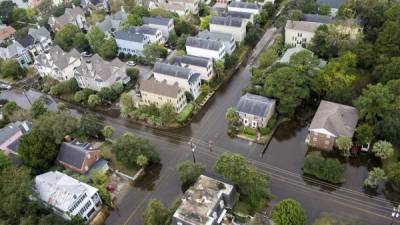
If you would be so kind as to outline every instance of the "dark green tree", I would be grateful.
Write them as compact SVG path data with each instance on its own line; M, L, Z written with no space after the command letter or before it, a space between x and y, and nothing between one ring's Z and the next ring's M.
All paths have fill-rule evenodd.
M144 214L144 225L165 225L165 222L169 213L167 208L165 207L163 203L159 201L154 199L150 199L148 203L148 206Z
M272 213L272 219L276 225L306 225L307 223L306 216L305 212L300 203L292 199L285 199L281 201L273 208Z
M163 104L160 108L160 117L162 122L165 123L171 123L175 122L177 114L175 110L175 107L170 103L165 103L167 104Z
M74 39L77 33L81 32L80 31L78 27L72 24L68 24L64 26L56 33L54 40L54 43L59 46L65 51L69 51L73 48L74 44Z
M47 111L46 107L45 107L43 102L40 100L35 100L32 104L31 111L31 115L33 119L37 118L47 112Z
M98 51L98 54L103 58L108 60L111 59L115 58L115 57L117 53L117 47L116 43L114 39L108 39L104 41L103 42Z
M180 179L183 184L189 184L191 185L195 183L198 178L205 170L205 166L201 164L197 163L193 163L189 161L184 161L180 163L179 163L177 167L178 174Z

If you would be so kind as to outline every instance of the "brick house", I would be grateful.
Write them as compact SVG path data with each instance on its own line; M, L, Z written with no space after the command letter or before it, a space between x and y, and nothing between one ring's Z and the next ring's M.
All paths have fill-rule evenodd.
M349 106L327 101L322 100L316 112L309 128L307 137L305 142L310 146L324 150L332 150L338 137L348 137L352 138L358 121L358 112L356 108Z

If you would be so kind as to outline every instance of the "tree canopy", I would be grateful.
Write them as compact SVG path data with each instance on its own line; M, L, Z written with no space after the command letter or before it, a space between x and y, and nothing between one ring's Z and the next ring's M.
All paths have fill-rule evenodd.
M273 208L272 213L272 219L276 225L305 225L307 224L306 215L304 210L300 204L296 201L292 199L285 199L281 201Z
M179 163L177 167L178 174L181 181L185 184L194 184L198 178L205 170L205 166L201 164L197 163L193 163L189 161L184 161L180 163Z

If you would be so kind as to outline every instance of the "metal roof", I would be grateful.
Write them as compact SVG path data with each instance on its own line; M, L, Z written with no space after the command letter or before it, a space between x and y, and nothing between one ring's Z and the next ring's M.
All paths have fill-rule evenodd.
M223 46L220 42L212 40L200 38L192 37L188 37L186 41L186 46L189 46L199 48L212 50L217 51L223 47Z
M243 19L235 17L229 16L215 16L211 18L210 24L214 24L228 26L241 27L243 22Z
M229 12L225 12L221 13L221 16L229 16L245 19L252 19L250 18L254 15L251 13L244 12L232 11L227 11Z
M246 94L242 96L236 106L236 111L244 113L254 115L262 117L265 117L274 104L275 104L276 100L261 96L248 93L246 93Z
M217 41L224 41L229 42L233 40L233 36L232 34L217 32L211 32L207 30L198 33L197 37L204 39L207 39Z
M155 17L143 17L143 24L153 24L162 25L166 26L169 25L170 21L174 21L172 19L159 16Z
M185 64L197 66L202 67L207 67L211 61L211 59L209 58L195 56L185 55L186 56L179 57L175 57L173 61L174 63L172 64L179 64L177 65Z
M142 43L146 40L146 36L143 34L137 33L135 27L130 27L128 30L124 31L119 31L115 32L114 36L116 40L117 39L125 40L129 41Z
M185 79L189 79L191 75L191 70L189 69L174 65L172 65L164 63L156 62L153 69L154 72L166 75L173 76Z
M345 0L317 0L317 4L321 6L322 5L328 5L332 7L330 8L334 8L339 9L342 4L344 4Z

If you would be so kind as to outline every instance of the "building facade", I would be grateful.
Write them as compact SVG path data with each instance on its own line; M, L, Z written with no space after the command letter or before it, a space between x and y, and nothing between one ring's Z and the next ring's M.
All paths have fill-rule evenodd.
M189 68L192 71L200 74L200 79L209 82L214 77L213 64L212 59L209 58L186 55L187 56L178 57L174 58L173 63L173 64L178 65L185 68Z
M210 22L210 31L212 32L216 32L225 33L233 35L235 41L242 42L244 39L246 35L246 21L240 18L229 16L213 16Z
M307 46L311 41L314 36L315 32L320 25L322 25L322 23L311 22L305 21L296 21L288 20L285 27L285 43L286 45L295 46Z
M229 55L231 55L234 51L236 48L236 43L234 38L232 34L223 33L217 32L212 32L205 30L206 31L199 32L197 36L198 37L203 39L207 39L220 42L220 43L224 45L225 49L225 52Z
M219 42L217 41L206 39L195 37L188 37L186 41L186 51L188 55L196 56L201 57L205 57L214 59L218 60L223 59L226 53L225 50L225 46Z
M22 68L27 68L29 64L33 63L32 62L32 59L30 55L29 50L25 48L20 44L19 43L14 41L13 43L4 48L0 48L0 59L4 59L5 60L9 59L13 59L17 61Z
M140 34L136 32L136 27L132 27L125 31L117 31L114 36L118 49L118 53L121 53L129 55L134 55L143 56L143 52L144 48L146 45L151 43L149 37L143 34Z
M168 40L170 34L174 29L174 20L169 18L166 18L158 16L156 17L143 17L143 24L150 27L157 29L161 31L163 36L165 40Z

